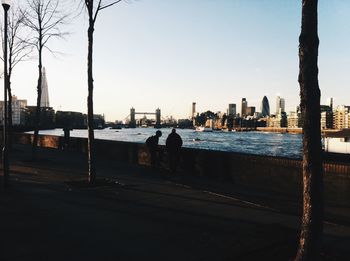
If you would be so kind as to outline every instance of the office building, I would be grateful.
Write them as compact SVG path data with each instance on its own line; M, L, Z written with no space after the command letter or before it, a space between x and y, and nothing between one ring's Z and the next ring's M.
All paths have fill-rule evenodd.
M241 116L243 119L246 115L247 117L246 111L248 104L246 98L242 98L241 107Z
M233 116L232 117L236 116L236 104L229 104L228 107L227 115L229 116Z
M321 129L332 129L333 127L333 115L332 106L331 104L329 105L320 105L321 117Z
M286 113L284 112L277 115L273 117L267 117L267 127L278 128L288 127L287 126L288 122Z
M261 116L263 117L270 116L270 109L269 102L266 96L264 96L262 101L261 108Z
M276 99L276 115L281 113L285 112L285 99L280 97L281 96L277 96Z
M332 98L328 98L327 100L327 104L330 108L332 112L333 110L333 98L331 97Z
M250 106L246 108L246 116L254 116L255 111L255 107L254 106Z
M287 119L287 127L290 128L299 128L301 127L300 114L301 113L295 112L290 112Z
M339 105L333 113L333 128L336 129L340 130L345 128L349 128L349 110L350 106L346 106L342 105L340 107Z
M27 100L20 100L15 96L13 94L12 99L12 125L24 125L25 123L25 109L27 105ZM0 101L0 117L1 125L3 125L4 113L4 102L2 101Z

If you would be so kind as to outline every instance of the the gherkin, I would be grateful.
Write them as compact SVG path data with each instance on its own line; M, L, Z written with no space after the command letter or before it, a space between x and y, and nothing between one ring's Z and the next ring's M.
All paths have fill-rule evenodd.
M261 108L261 113L263 117L270 116L270 110L268 98L265 96L264 96L262 101Z

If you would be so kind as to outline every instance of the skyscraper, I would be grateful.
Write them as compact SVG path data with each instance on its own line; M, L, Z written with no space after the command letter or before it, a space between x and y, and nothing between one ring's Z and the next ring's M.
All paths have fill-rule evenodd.
M42 72L42 76L41 89L42 93L41 94L41 98L40 107L50 107L49 103L48 86L47 80L45 67L43 67Z
M248 106L246 109L246 116L253 116L255 112L255 107L253 106Z
M277 96L276 99L276 115L279 115L277 114L285 112L285 99L280 97L281 96Z
M248 104L246 98L242 98L241 107L241 117L245 117L246 115L246 111Z
M333 110L333 98L331 97L332 98L328 98L327 101L327 106L328 104L331 110L332 112Z
M235 116L236 114L236 104L229 104L228 106L228 110L227 114L230 116Z
M261 113L263 117L270 116L270 109L269 102L266 96L264 96L262 101L261 108Z
M285 100L286 99L282 98L280 100L280 105L281 113L284 113L285 111Z

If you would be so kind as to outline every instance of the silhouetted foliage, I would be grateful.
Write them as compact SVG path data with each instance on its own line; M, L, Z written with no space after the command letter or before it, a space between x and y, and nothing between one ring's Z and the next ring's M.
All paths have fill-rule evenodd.
M83 113L67 111L57 111L56 114L56 119L55 124L56 128L64 128L66 127L75 129L78 128L85 128L86 126L86 117Z
M219 118L217 114L209 110L200 114L197 113L197 115L195 119L196 124L197 126L201 126L205 125L206 121L210 119L217 119Z
M51 129L55 128L55 111L50 107L46 107L44 108L40 108L40 116L39 127L38 125L39 130L46 129ZM27 106L25 112L25 127L30 128L28 129L33 129L37 126L35 126L36 122L36 111L37 107L35 106Z

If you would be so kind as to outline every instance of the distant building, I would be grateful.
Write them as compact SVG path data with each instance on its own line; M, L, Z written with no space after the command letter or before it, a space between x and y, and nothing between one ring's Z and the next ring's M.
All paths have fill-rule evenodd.
M270 116L270 108L268 98L265 96L264 96L262 101L261 108L261 116L263 117Z
M336 129L340 130L345 128L349 128L349 109L350 107L348 106L340 105L342 106L338 106L336 110L333 113L333 128Z
M332 112L333 110L333 98L332 97L327 99L327 104L331 109Z
M259 112L255 112L253 116L254 119L257 119L262 118L261 113Z
M246 108L246 116L254 116L255 111L255 107L254 106L250 106Z
M276 118L278 117L272 116L274 117L267 117L266 124L267 127L274 128L280 128L281 126L280 119Z
M50 107L49 99L48 88L48 84L47 80L45 67L43 67L42 70L42 77L41 92L42 90L41 96L40 107L44 108L46 107Z
M320 106L321 116L321 129L332 129L333 127L333 116L332 105L322 105Z
M171 127L175 127L177 126L177 122L175 118L173 118L173 116L168 116L164 118L162 122L163 126L168 127L168 126Z
M228 107L227 115L230 116L234 116L232 117L236 116L236 104L229 104Z
M287 119L287 127L290 128L299 128L301 127L300 114L297 112L290 112Z
M27 100L21 100L17 99L17 97L13 95L12 98L12 124L15 125L24 125L25 121L25 109L27 105Z
M285 112L281 113L278 114L278 115L271 117L267 117L267 127L278 128L287 127L288 119L287 121L287 116Z
M281 96L277 96L276 99L276 115L280 113L286 112L285 111L285 99L280 97Z
M17 99L17 97L13 95L12 98L12 124L15 125L24 125L25 123L25 109L27 105L27 100L21 100ZM1 125L3 125L4 113L4 102L2 101L0 101L0 119Z
M247 116L246 110L248 105L248 103L246 99L247 98L242 98L241 107L241 116L243 119L246 115Z

